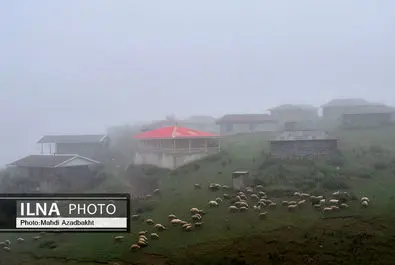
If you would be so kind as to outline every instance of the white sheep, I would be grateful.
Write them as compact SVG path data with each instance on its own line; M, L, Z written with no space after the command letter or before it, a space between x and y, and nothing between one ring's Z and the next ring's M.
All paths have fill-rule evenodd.
M168 217L168 218L170 221L177 218L176 215L172 214L171 213Z
M144 235L148 232L146 231L139 231L139 236Z
M329 202L331 204L339 204L339 200L335 199L330 199Z
M273 202L268 205L270 209L271 208L275 208L277 205L277 204Z
M259 217L261 220L266 219L267 215L268 212L262 212L264 213L260 213L259 216Z
M173 219L169 222L171 222L171 224L177 225L181 223L182 221L182 220L175 218L177 219Z
M296 196L300 196L302 194L299 192L294 192L294 194L292 195Z
M201 189L201 185L199 184L194 184L194 188L197 189Z
M152 192L155 194L159 194L160 193L160 189L156 189Z
M370 202L369 198L367 197L362 197L360 200L361 202L365 201Z
M162 231L166 230L166 227L164 225L160 224L155 224L154 228L158 230L158 231Z
M130 250L134 251L140 249L140 246L137 244L133 244L130 246Z
M196 222L196 221L200 221L202 218L203 217L199 214L196 214L192 216L192 220Z
M259 199L258 195L253 193L253 194L250 195L250 198L257 200L259 200Z
M259 212L261 209L261 205L254 205L253 208L256 212Z
M37 236L33 237L33 240L37 240L41 238L41 236Z
M321 209L321 205L320 204L317 204L313 205L314 208L318 210L319 209Z
M10 251L12 249L10 247L6 246L5 246L2 248L6 251Z
M233 213L238 211L238 208L237 207L232 205L233 206L229 206L228 208L229 212Z
M4 243L9 246L11 245L11 241L9 240L5 240Z
M113 237L115 241L120 241L124 239L124 236L115 236Z
M326 207L324 208L323 209L324 214L325 213L330 212L332 212L333 208L332 210L332 207Z
M259 191L258 194L260 197L266 196L266 193L262 191Z
M218 197L215 199L216 202L220 204L221 203L223 202L223 199Z
M291 204L289 206L288 204L288 209L289 211L293 211L299 206L296 204Z
M367 203L369 202L365 200L361 202L361 204L363 207L367 207L369 203Z
M342 205L341 203L339 207L344 209L345 208L349 208L349 205L345 203L342 203Z
M284 206L288 206L289 204L289 202L287 201L283 201L280 203Z
M210 207L217 207L219 205L217 201L209 201L208 203Z
M191 208L190 211L192 214L195 214L199 212L199 209L197 208Z
M223 185L222 188L224 190L229 190L229 186Z
M155 239L155 240L159 239L159 235L156 233L151 233L150 236L151 239Z
M248 207L242 206L241 208L240 206L240 211L243 212L244 212L248 211Z
M195 225L195 227L199 228L205 223L203 222L196 222Z
M131 218L131 220L135 220L139 219L140 215L132 215Z
M257 185L256 188L258 190L262 190L264 187L261 185Z
M151 219L146 219L145 222L146 224L150 225L154 224L154 221Z
M299 206L300 206L305 204L306 202L306 200L302 200L297 203Z

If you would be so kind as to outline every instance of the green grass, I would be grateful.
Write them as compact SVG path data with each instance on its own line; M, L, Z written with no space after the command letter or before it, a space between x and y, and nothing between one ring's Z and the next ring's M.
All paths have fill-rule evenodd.
M207 206L208 201L221 196L225 191L211 192L206 188L210 182L231 186L231 172L235 170L250 170L257 179L267 184L266 190L272 192L288 188L298 190L300 186L307 185L305 180L318 179L319 183L308 191L329 194L333 191L321 187L324 180L344 182L349 186L349 191L358 196L367 196L372 199L372 203L368 209L360 209L358 202L353 202L352 208L333 215L355 215L354 225L347 226L350 231L364 220L371 218L385 218L379 220L389 220L394 217L395 209L394 197L395 171L394 155L395 147L395 128L387 128L380 130L350 131L337 130L332 133L341 138L340 147L345 157L339 170L325 161L307 162L303 161L278 164L272 164L266 155L269 151L268 140L271 135L259 134L232 136L225 139L223 143L223 153L186 166L171 174L161 175L159 181L162 197L139 203L139 207L154 209L141 214L142 218L151 218L157 223L165 224L169 229L161 233L158 241L150 240L150 246L142 251L174 258L201 246L209 245L221 240L221 245L231 247L230 242L244 242L246 238L262 235L283 227L296 227L301 231L314 230L318 223L339 225L338 221L322 220L322 213L313 210L309 204L295 213L290 213L284 208L279 206L277 210L270 210L267 220L259 220L257 214L251 210L245 213L230 214L227 210L229 204L225 203L218 208L212 209ZM122 260L130 262L145 258L139 253L131 253L127 248L137 240L137 232L141 230L153 231L152 227L140 221L132 221L132 232L126 236L124 242L114 243L112 238L113 234L46 234L40 240L32 241L32 234L0 234L0 240L13 239L20 236L25 237L27 242L13 247L12 253L4 253L8 260L22 260L20 253L34 253L35 257L67 258L79 261L101 261ZM208 213L204 217L204 224L202 228L188 233L177 227L168 226L167 216L171 213L182 219L190 220L189 209L193 207L205 209ZM127 187L121 174L116 174L116 180L108 181L95 191L113 191L120 187ZM367 150L373 145L379 145L388 150L380 155L371 155ZM54 241L58 246L54 249L44 248L41 244L46 241ZM282 183L277 176L283 172L287 175L287 183ZM383 169L375 169L376 161L386 162ZM194 182L203 185L201 190L194 190ZM283 195L273 199L278 202L288 198ZM205 252L210 252L214 260L215 255L206 248ZM326 176L317 176L316 171ZM283 233L277 237L286 238ZM331 177L338 173L340 177ZM346 225L348 220L340 224ZM367 171L370 176L364 176Z

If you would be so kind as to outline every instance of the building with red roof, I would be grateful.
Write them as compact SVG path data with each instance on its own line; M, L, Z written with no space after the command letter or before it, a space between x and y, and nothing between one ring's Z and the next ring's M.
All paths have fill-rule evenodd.
M140 133L134 136L134 139L139 140L139 150L136 154L135 160L135 164L150 164L166 168L174 169L183 165L220 151L220 136L212 133L199 131L175 125L173 126L164 127L153 130Z

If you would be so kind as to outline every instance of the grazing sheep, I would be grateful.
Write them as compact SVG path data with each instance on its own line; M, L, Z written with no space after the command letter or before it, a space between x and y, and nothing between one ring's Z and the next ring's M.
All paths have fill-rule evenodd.
M137 244L133 244L130 246L130 250L134 251L140 249L140 246Z
M148 244L146 240L139 238L138 242L137 243L138 246L140 247L144 247L148 246Z
M247 187L246 190L247 193L253 193L253 188L249 187Z
M361 204L363 207L367 207L369 203L367 203L369 202L365 200L361 202Z
M168 218L170 221L177 218L174 214L170 214L168 217Z
M203 210L199 210L198 213L198 214L202 215L202 216L206 214L207 213Z
M306 200L302 200L297 203L299 206L300 206L305 204L306 202Z
M255 200L259 200L259 196L258 195L253 193L253 194L250 195L250 198Z
M288 206L289 204L289 202L287 201L283 201L280 203L284 206Z
M256 188L257 190L261 190L265 188L261 185L257 185Z
M197 208L191 208L190 210L191 214L197 214L199 211L199 209Z
M306 193L301 193L300 196L302 198L306 198L310 197L310 194Z
M201 185L199 184L194 184L194 188L197 189L201 189Z
M138 220L140 216L141 215L132 215L131 218L131 220Z
M115 241L120 241L124 239L124 236L115 236L113 237Z
M342 209L347 208L351 207L348 205L349 204L344 203L340 204L340 208L344 208Z
M260 197L266 196L266 193L262 191L259 191L258 194Z
M289 211L293 211L299 206L296 204L291 204L289 206L288 204L288 209Z
M33 237L33 240L37 240L41 238L41 236L37 236Z
M202 218L200 214L196 214L192 216L192 220L195 222L200 221Z
M229 212L233 213L238 211L238 208L237 207L232 205L233 206L229 206L228 208Z
M188 232L191 231L193 230L191 229L193 229L191 225L189 225L185 227L184 230Z
M225 193L224 195L223 193L223 198L226 199L230 199L230 195Z
M316 204L312 206L314 207L314 208L318 210L321 209L321 205L320 204Z
M327 202L326 201L325 199L321 199L320 202L321 205L323 205Z
M367 197L362 197L360 200L361 202L365 201L370 202L369 198Z
M300 198L301 194L300 192L294 192L293 196L294 195L295 196L299 196Z
M247 202L240 202L240 207L242 207L249 208L249 204L248 206Z
M199 228L205 223L203 222L196 222L195 225L195 227Z
M270 209L271 208L276 208L277 204L273 202L268 205Z
M221 185L212 183L210 183L209 186L209 190L214 191L218 191L221 187Z
M166 230L166 227L161 224L155 224L154 228L158 230L158 231L162 231Z
M291 201L287 203L290 205L297 204L299 202L295 201Z
M155 194L160 194L160 189L156 189L152 192Z
M150 236L150 238L155 240L159 239L159 235L156 233L151 233Z
M241 197L238 195L235 197L237 201L241 201Z
M332 196L336 196L335 197L340 195L340 191L335 191L337 192L333 192L332 195Z
M223 190L229 190L230 188L228 186L224 185L222 187Z
M221 203L223 202L223 199L218 197L215 199L216 202L220 204Z
M0 247L6 246L6 243L4 242L0 242Z
M245 200L246 202L247 198L245 195L240 195L238 196L242 199L240 200Z
M339 200L335 199L330 199L329 202L331 204L339 204Z
M144 235L140 235L139 238L139 240L147 241L147 237Z
M324 213L332 212L333 208L332 210L332 207L327 207L323 208L323 210Z
M240 208L240 212L244 212L248 211L248 208L243 206L241 207Z
M177 225L179 224L183 221L179 219L178 219L174 219L170 221L172 223L170 224Z
M9 240L5 240L4 243L9 246L11 245L11 241Z
M266 219L268 212L264 212L259 214L259 218L262 220Z
M152 195L150 194L148 194L143 197L146 199L151 199L152 197Z
M6 251L10 251L12 249L10 247L6 246L5 246L2 248Z
M259 212L261 210L261 206L259 205L254 205L253 208L256 212Z
M146 219L145 222L146 224L150 225L154 224L154 221L151 219Z
M185 221L180 221L180 225L183 226L185 224L187 224L187 222Z
M209 201L208 203L210 207L218 207L218 205L219 205L217 201Z
M139 234L139 236L145 235L147 232L148 231L140 231Z
M331 206L331 207L333 211L338 211L339 209L339 207L334 205Z

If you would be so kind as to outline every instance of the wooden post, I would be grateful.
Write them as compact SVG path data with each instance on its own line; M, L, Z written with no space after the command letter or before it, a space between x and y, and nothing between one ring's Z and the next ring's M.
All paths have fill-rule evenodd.
M191 139L187 140L189 141L189 153L191 153Z
M176 140L173 140L173 152L175 152L176 148Z

